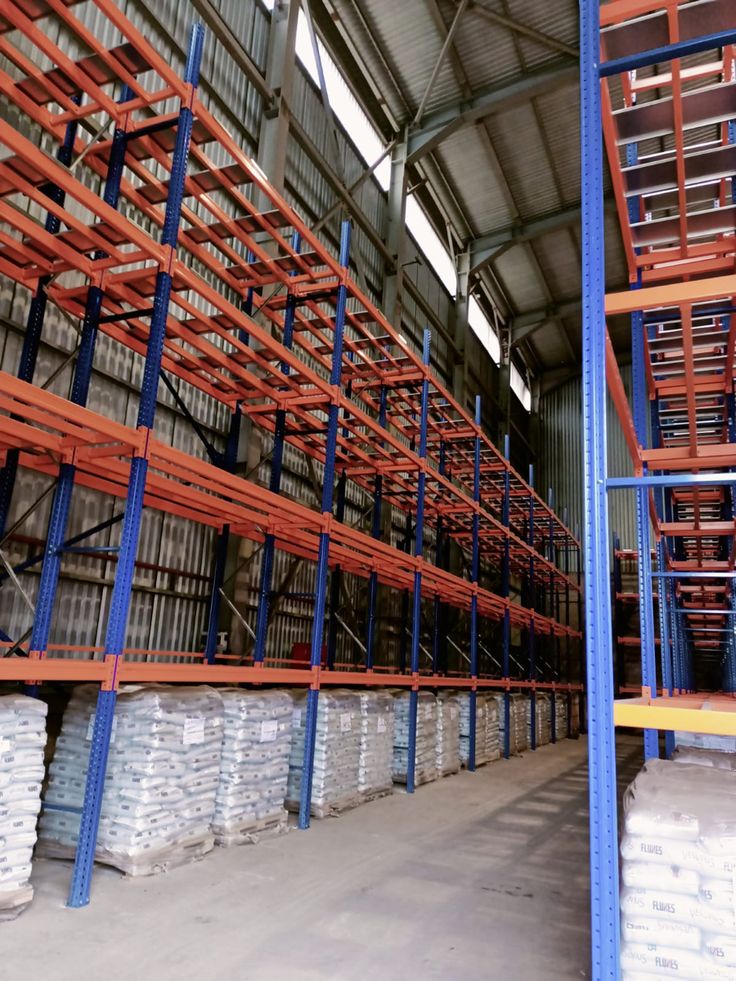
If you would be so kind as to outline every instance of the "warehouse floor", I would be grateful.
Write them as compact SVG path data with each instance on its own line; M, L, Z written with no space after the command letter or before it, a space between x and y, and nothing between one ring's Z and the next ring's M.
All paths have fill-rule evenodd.
M560 981L588 977L587 794L584 740L568 741L419 788L412 799L400 792L333 819L314 822L311 830L211 854L203 861L153 879L123 880L113 869L96 869L91 906L79 912L63 909L70 868L66 862L38 861L35 866L36 897L31 908L15 922L1 925L3 954L0 975L4 981L53 975L54 981L274 981L387 981L413 979L499 979ZM640 742L624 740L620 746L620 779L627 781L638 768Z

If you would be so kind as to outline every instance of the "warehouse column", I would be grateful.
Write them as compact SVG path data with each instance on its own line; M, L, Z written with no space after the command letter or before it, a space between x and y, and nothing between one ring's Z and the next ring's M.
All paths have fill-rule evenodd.
M470 251L466 251L456 256L456 285L454 331L454 344L455 350L453 372L453 393L455 398L464 408L467 406L468 386L467 339L470 330L469 321L470 277Z
M403 299L403 269L402 260L406 231L406 179L407 143L405 139L396 143L391 156L391 171L388 200L386 232L386 241L394 267L387 270L384 280L383 301L382 305L386 317L396 329L400 330Z

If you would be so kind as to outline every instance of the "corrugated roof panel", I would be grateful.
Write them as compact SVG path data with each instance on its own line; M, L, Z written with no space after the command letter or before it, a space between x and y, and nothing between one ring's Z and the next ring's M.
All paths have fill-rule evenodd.
M506 197L496 178L484 139L475 127L468 127L458 131L443 142L436 156L454 188L477 234L481 235L487 231L509 225L513 219Z
M534 240L534 249L551 290L555 296L567 298L578 293L580 288L580 269L581 263L580 254L576 246L576 240L569 227L543 236Z
M495 269L516 312L521 312L535 309L544 306L548 303L548 297L544 290L535 267L524 246L517 246L501 256L494 265Z

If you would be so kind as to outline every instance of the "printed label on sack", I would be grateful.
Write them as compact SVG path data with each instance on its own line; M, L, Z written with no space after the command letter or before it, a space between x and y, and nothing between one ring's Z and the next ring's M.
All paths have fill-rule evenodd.
M297 708L292 710L292 728L301 728L302 710Z
M383 733L387 731L387 724L384 718L379 716L377 723L377 733Z
M345 733L351 731L351 713L341 713L340 718L340 732Z
M261 727L259 741L262 742L271 742L275 741L277 737L278 725L277 720L266 720L261 722Z
M183 742L184 745L192 745L204 743L205 733L205 721L203 716L189 716L184 719Z
M94 711L90 717L85 739L87 741L92 741L96 714ZM114 743L115 739L117 723L117 719L113 717L112 723L110 743Z
M10 737L2 737L0 740L0 753L5 753L9 752L12 748L12 742Z

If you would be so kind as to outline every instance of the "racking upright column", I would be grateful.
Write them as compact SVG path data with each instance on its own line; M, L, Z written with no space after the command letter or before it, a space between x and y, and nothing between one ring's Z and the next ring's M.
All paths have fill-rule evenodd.
M143 438L141 450L131 461L118 565L111 599L104 648L105 658L112 658L114 679L124 646L148 467L147 448L155 419L158 385L172 285L172 269L177 246L191 135L194 118L191 106L197 89L204 38L204 27L196 23L191 30L184 79L190 89L191 102L180 106L161 243L168 251L168 261L157 271L153 310L143 373L137 427ZM116 682L111 687L100 689L95 713L78 842L68 902L69 907L80 907L88 904L116 698Z
M609 561L609 538L606 493L607 460L605 346L603 164L601 127L600 52L600 0L580 0L581 193L582 197L582 335L583 450L585 653L588 737L592 963L592 981L618 978L620 934L615 740L613 718L613 685Z
M535 751L537 747L536 714L536 691L533 686L537 679L536 636L534 613L536 605L536 590L534 548L535 524L535 514L533 489L534 485L534 472L533 465L529 465L529 484L530 488L529 501L527 541L530 545L528 564L528 604L532 612L527 633L528 653L528 665L529 679L532 683L530 694L530 750Z
M510 538L508 532L510 525L510 472L509 468L510 452L510 439L508 433L504 437L504 456L506 463L504 470L504 484L502 514L502 522L507 532L504 536L502 568L502 577L501 594L505 602L503 621L502 648L502 677L508 681L510 673L511 623L509 604L510 590ZM508 688L504 691L503 709L504 715L504 741L503 754L505 759L510 759L510 692Z
M416 743L418 711L418 686L421 622L422 577L421 564L423 560L424 540L424 521L426 473L421 468L418 475L415 540L415 563L412 602L412 626L410 668L413 681L409 703L407 776L406 785L407 793L413 793L415 788ZM423 359L424 371L422 379L418 455L423 462L426 458L427 450L427 433L429 390L430 341L431 337L430 331L425 329L423 337Z
M378 591L378 571L374 569L369 573L367 611L366 640L366 670L372 670L373 666L377 627L376 618ZM383 483L383 478L381 474L377 473L374 480L374 497L371 528L371 535L375 540L379 540L381 536L381 516L383 501L382 491ZM386 386L382 384L379 391L379 406L378 419L380 427L386 429L387 402L388 392Z
M481 401L480 396L476 396L475 407L475 419L476 431L474 439L473 500L471 575L472 586L470 616L470 677L476 682L478 673L478 598L477 594L479 575L479 561L480 557L479 542L480 476L480 445ZM469 721L468 770L472 772L476 767L476 734L477 692L475 684L469 694Z
M315 582L315 605L311 637L310 662L314 679L308 692L305 725L305 738L298 827L304 831L310 826L310 816L319 691L319 669L321 664L329 562L330 526L333 516L334 479L339 417L339 404L334 397L329 406L325 450L325 460L321 508L323 524L320 534ZM343 345L347 297L347 286L342 280L337 287L337 294L330 382L337 394L341 385ZM351 221L347 218L342 221L339 262L346 277L349 265Z

